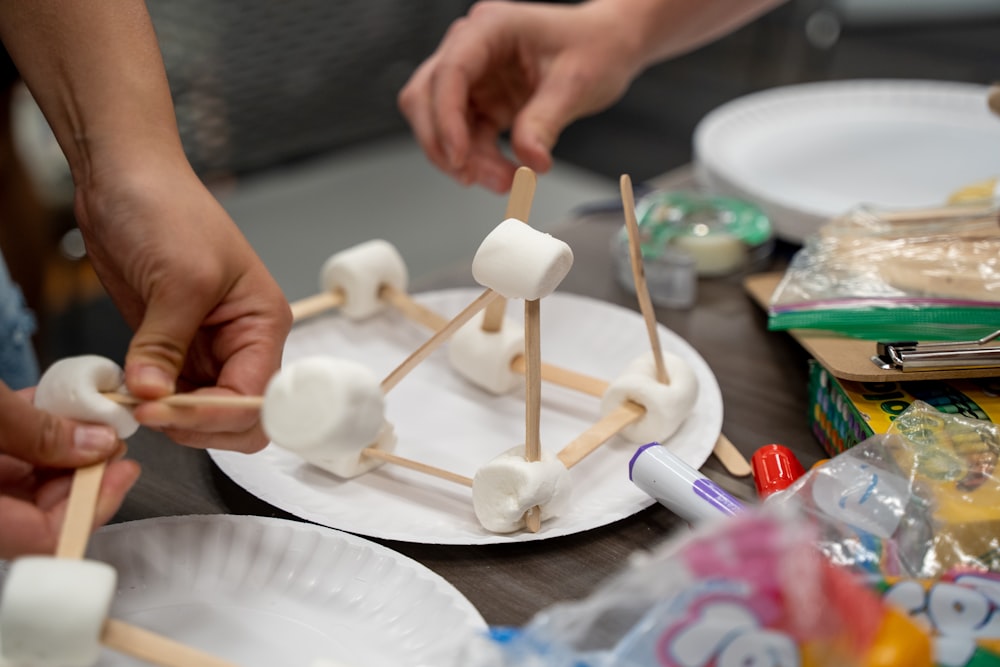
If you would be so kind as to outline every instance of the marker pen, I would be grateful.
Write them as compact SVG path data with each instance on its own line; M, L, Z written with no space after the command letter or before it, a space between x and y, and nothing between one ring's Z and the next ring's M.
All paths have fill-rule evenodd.
M680 517L691 523L737 514L744 510L743 505L713 482L656 441L640 447L629 462L629 478L637 486Z

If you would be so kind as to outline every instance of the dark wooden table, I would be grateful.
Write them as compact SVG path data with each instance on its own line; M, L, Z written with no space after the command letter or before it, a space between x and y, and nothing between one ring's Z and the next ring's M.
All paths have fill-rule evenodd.
M790 447L807 467L825 455L808 429L807 355L788 334L767 332L765 313L744 293L741 276L700 280L696 306L687 310L657 309L658 320L688 341L712 367L721 388L724 408L724 432L748 458L759 446L776 442ZM555 602L587 596L599 582L621 567L629 553L654 545L683 524L666 508L656 505L608 526L579 534L540 541L481 546L426 545L387 541L381 543L418 561L446 578L479 609L488 624L523 624L535 613ZM144 465L144 473L114 521L170 515L223 513L295 518L245 492L217 469L205 452L178 446L159 434L142 430L130 441L132 455ZM565 221L551 232L571 245L575 255L574 267L559 289L637 309L635 297L617 284L609 242L623 220L619 213L594 213ZM754 496L751 479L733 479L713 456L702 471L736 496L751 500ZM413 285L414 291L473 284L468 266L450 268ZM682 185L689 182L683 171L659 184ZM769 266L757 267L763 270L782 266L790 249L784 249Z

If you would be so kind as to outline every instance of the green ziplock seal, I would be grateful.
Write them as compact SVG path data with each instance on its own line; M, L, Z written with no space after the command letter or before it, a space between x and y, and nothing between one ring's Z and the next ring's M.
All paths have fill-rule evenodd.
M825 309L769 314L768 330L808 329L829 331L863 339L882 340L894 339L899 340L971 340L980 338L1000 329L1000 309L987 307L977 308L945 308L923 307L919 309Z

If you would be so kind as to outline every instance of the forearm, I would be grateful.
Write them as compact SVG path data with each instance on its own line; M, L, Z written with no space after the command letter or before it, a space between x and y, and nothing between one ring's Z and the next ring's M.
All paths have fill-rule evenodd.
M127 169L152 150L161 156L182 157L172 102L155 33L142 0L6 0L0 4L0 37L50 124L68 160L77 187L90 184L96 164L113 169Z
M726 35L756 18L767 11L782 4L785 0L589 0L596 6L616 14L622 26L631 31L635 62L640 70L655 63L687 53Z

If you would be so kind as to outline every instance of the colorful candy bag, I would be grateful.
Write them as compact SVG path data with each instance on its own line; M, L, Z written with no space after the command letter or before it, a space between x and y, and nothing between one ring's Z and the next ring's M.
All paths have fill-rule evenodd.
M461 664L470 667L746 667L841 667L886 665L931 665L929 637L924 631L888 606L851 573L831 565L814 546L817 535L813 522L774 507L703 525L696 532L679 536L648 554L633 558L627 568L584 600L556 605L538 614L524 629L494 630L493 637L470 645Z
M898 416L885 434L871 437L806 474L773 502L809 517L817 528L816 544L831 561L867 575L874 591L934 633L937 664L948 667L1000 664L1000 519L1000 476L996 473L1000 444L996 423L941 412L919 400Z

